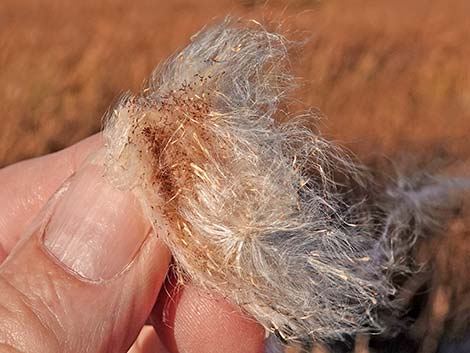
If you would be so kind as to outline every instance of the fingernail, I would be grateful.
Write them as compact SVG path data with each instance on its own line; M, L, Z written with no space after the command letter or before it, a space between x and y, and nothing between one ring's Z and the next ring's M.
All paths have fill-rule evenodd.
M129 191L120 190L114 187L103 174L103 167L91 164L84 167L71 178L65 190L53 207L52 215L45 230L44 243L49 252L58 259L61 263L72 271L87 279L96 280L110 279L122 271L133 259L139 250L149 231L149 225L144 219L140 205L133 194Z

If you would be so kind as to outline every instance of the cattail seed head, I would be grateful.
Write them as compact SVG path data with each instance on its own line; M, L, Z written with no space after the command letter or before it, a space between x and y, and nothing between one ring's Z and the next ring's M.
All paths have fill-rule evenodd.
M189 45L158 68L140 96L126 96L109 116L105 130L108 173L115 182L135 191L157 233L167 244L173 253L177 275L181 281L189 280L202 287L216 291L235 303L283 340L322 340L359 332L378 332L384 328L376 308L390 308L394 288L390 279L396 261L405 267L406 248L393 258L394 246L389 243L389 229L406 244L407 224L397 225L396 215L403 211L412 218L414 209L404 207L393 214L396 202L384 202L382 208L373 203L370 178L364 168L356 163L337 147L303 126L302 121L306 116L277 124L275 117L280 114L279 105L292 88L293 80L288 71L288 43L282 35L269 32L256 22L249 23L229 20L196 34Z

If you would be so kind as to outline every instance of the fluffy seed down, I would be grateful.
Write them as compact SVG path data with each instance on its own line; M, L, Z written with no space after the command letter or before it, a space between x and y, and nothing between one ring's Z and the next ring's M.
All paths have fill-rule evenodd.
M382 192L383 198L374 197L376 188L364 168L349 158L346 153L303 126L308 114L279 124L277 117L288 114L279 108L294 83L288 71L287 51L289 44L281 35L269 32L255 21L245 22L229 20L194 35L190 44L156 70L147 87L139 96L125 96L110 115L105 130L108 172L116 183L134 190L159 235L171 249L180 281L188 280L221 294L250 314L269 330L285 341L323 340L361 332L379 332L385 328L379 312L392 308L394 289L391 281L395 273L406 271L409 265L408 252L415 240L429 229L434 229L436 202L444 198L450 186L430 177L411 184L399 182Z

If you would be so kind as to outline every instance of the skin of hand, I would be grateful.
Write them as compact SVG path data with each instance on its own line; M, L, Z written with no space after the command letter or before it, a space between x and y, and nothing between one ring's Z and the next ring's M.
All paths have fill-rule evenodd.
M150 226L143 216L139 205L130 192L119 190L108 184L98 167L83 162L89 154L102 147L101 137L96 135L57 153L19 163L0 170L0 291L0 352L62 352L198 353L224 352L229 353L263 353L264 329L217 295L205 293L191 284L176 288L166 278L171 256L166 247L152 232ZM150 321L154 326L143 326Z

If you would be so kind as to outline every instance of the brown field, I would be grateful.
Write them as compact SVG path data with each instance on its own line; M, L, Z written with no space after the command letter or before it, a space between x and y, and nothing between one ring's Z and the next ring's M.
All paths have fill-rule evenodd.
M33 0L3 0L0 4L0 165L60 149L98 130L104 113L123 91L136 91L156 64L187 42L190 35L204 25L229 13L264 20L282 21L288 36L295 39L310 38L303 49L296 52L292 63L301 80L300 99L306 107L317 107L328 117L319 124L321 130L366 158L370 152L389 154L401 150L449 152L460 157L470 156L470 144L466 141L470 131L470 23L467 16L470 6L467 0L436 1L292 0L263 2L210 0L188 1L123 0L85 1Z
M380 0L274 0L270 1L228 0L171 1L159 0L90 0L72 1L50 0L1 0L0 6L0 166L58 150L99 130L106 110L127 90L136 92L156 64L187 42L191 34L206 24L232 13L266 22L281 23L283 29L291 39L309 38L306 44L293 55L292 64L301 84L297 96L300 108L316 107L325 117L317 127L322 133L346 146L366 162L386 155L402 161L445 163L454 172L470 174L470 7L468 0ZM454 221L446 237L427 244L421 256L436 258L428 305L410 334L424 352L435 352L439 338L468 330L470 286L466 284L470 267L470 248L469 217Z

